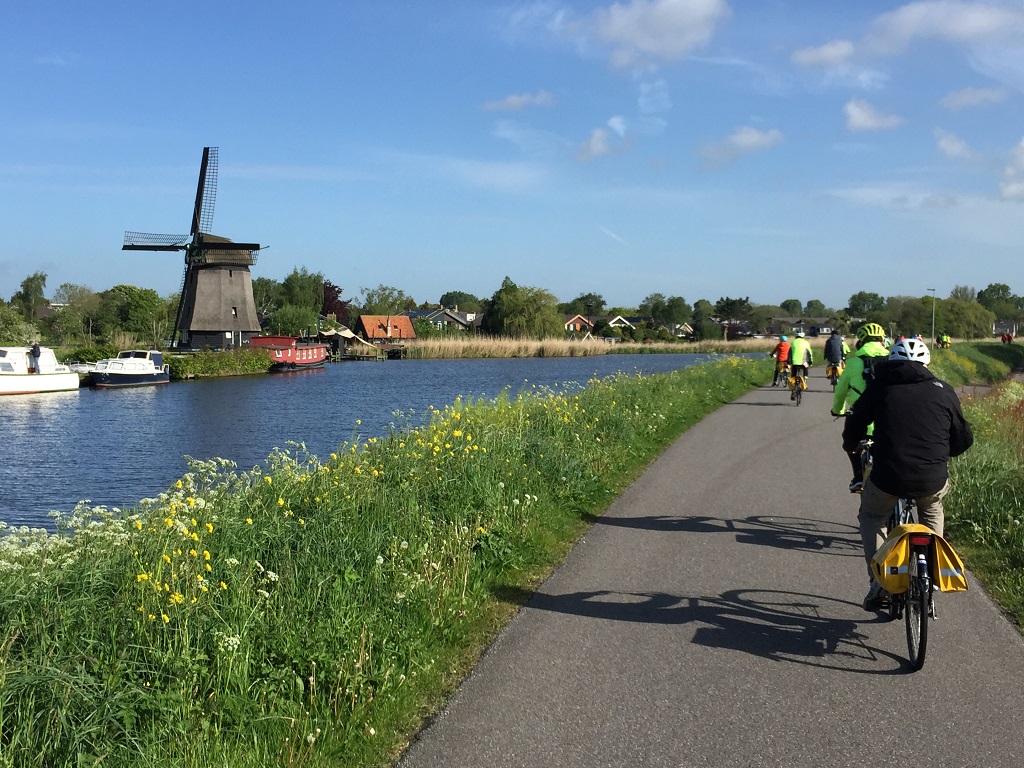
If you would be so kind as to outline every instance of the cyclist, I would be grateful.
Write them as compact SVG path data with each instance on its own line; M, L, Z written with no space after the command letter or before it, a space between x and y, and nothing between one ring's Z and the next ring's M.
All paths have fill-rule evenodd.
M843 339L838 330L833 330L829 338L825 342L824 357L827 364L835 368L841 373L846 356L849 354L849 348Z
M796 333L796 337L792 343L789 352L790 372L791 400L795 400L795 380L797 376L803 376L803 381L802 389L806 389L809 369L813 363L813 355L810 343L806 340L804 331L800 330Z
M769 355L772 358L776 359L776 375L773 379L772 387L776 386L789 358L790 344L786 335L780 335L780 341Z
M870 560L885 539L887 516L900 497L916 499L920 522L942 536L944 524L943 498L949 489L948 459L966 451L973 443L972 431L961 410L958 397L950 385L936 378L927 368L931 355L923 341L906 338L895 343L886 361L878 366L876 378L856 402L843 430L843 449L852 453L868 434L868 426L874 423L872 471L864 485L858 516L862 541L870 579ZM873 611L880 609L884 595L879 584L871 579L871 587L863 603L864 610Z
M864 392L867 385L866 379L870 378L876 359L886 359L890 351L882 344L886 333L879 324L870 322L858 327L856 348L852 355L847 358L847 363L836 384L831 411L833 416L840 416L853 407L857 400ZM860 493L863 484L862 469L859 453L855 451L849 454L853 477L849 485L850 493ZM864 371L868 372L867 378Z

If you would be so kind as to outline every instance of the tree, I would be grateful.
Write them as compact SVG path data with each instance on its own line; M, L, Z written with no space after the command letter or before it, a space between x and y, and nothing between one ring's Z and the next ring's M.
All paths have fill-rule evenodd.
M112 338L115 333L124 332L158 346L167 334L169 323L167 303L152 289L144 289L131 285L120 284L111 288L101 294L101 304L97 312L97 321L108 338Z
M542 338L552 336L560 336L564 334L564 320L558 309L557 299L548 291L539 288L518 286L506 275L501 286L489 300L482 325L482 329L493 334L521 338Z
M317 330L319 319L319 313L310 307L305 307L292 304L285 304L274 313L270 321L270 327L278 334L292 336L303 336L308 332Z
M1005 284L997 283L990 284L984 289L978 292L977 297L977 301L983 306L992 310L995 304L1011 302L1013 297L1009 286Z
M699 299L694 304L691 324L694 330L694 335L697 340L710 339L720 339L724 336L721 325L712 319L715 312L715 306L705 299Z
M941 302L937 311L936 320L936 334L947 332L952 336L962 338L990 338L996 318L995 314L974 301L964 301L956 299L948 299Z
M44 292L47 276L45 272L36 272L22 281L20 290L13 295L10 304L19 311L23 319L30 323L34 323L38 316L38 312L46 302Z
M282 302L280 283L272 279L264 277L259 277L252 280L254 300L256 308L257 316L261 323L272 315Z
M63 283L54 291L53 303L66 305L65 309L75 310L60 322L66 333L71 333L71 319L76 316L81 325L79 330L86 332L90 344L92 340L93 324L95 319L99 313L101 304L101 297L87 286L70 283ZM57 309L58 315L62 311Z
M799 317L803 314L802 303L797 299L787 299L780 304L780 307L787 317Z
M341 300L342 289L334 284L330 281L325 279L323 282L323 295L322 314L329 316L333 315L337 322L343 324L347 325L350 305L349 301Z
M859 292L850 297L847 312L851 317L860 318L867 318L883 310L885 306L885 299L877 293Z
M361 314L372 315L395 315L416 307L415 301L401 290L397 288L381 284L374 288L361 288L362 298Z
M808 301L804 309L804 316L818 318L825 317L831 314L831 310L824 305L820 300L814 299Z
M482 305L481 300L473 294L461 291L449 291L442 295L439 300L441 306L447 308L463 312L474 313L480 312Z
M963 302L978 302L978 293L975 288L964 285L955 285L948 298Z
M715 310L720 320L724 322L743 321L748 320L752 308L749 301L749 297L741 299L737 298L724 297L719 299L715 306Z
M559 310L562 314L567 315L579 314L584 316L591 315L605 315L606 302L600 294L590 293L586 294L581 294L570 302L559 304Z
M291 305L312 310L318 315L322 313L324 297L324 280L322 274L308 272L304 267L300 269L295 269L282 281L280 296L282 305Z
M0 303L0 345L25 345L39 334L33 325L25 321L17 309Z

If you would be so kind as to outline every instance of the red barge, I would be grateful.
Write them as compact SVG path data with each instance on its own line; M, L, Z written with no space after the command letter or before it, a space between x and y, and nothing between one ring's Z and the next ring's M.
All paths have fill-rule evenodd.
M325 343L312 342L304 338L288 336L255 336L250 339L251 346L268 349L273 364L271 368L271 372L280 372L304 370L322 367L327 359L329 345Z

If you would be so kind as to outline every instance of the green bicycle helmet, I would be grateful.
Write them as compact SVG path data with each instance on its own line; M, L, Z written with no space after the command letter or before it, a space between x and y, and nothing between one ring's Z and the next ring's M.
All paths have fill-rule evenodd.
M885 336L885 332L881 325L874 323L866 323L857 330L857 337L859 341L864 342L871 340L882 341Z

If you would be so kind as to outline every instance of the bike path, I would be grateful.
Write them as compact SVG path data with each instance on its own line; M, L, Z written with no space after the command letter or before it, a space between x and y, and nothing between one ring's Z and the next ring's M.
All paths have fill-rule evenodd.
M399 762L403 768L607 766L773 766L820 768L878 764L949 767L1017 768L1024 759L1024 641L972 579L968 593L940 595L924 670L909 672L904 622L888 622L859 608L868 583L856 527L857 497L847 492L849 465L839 446L842 423L828 416L832 392L825 379L814 377L799 409L790 403L788 392L765 386L725 406L682 435L603 515L500 635L444 711L427 726Z

